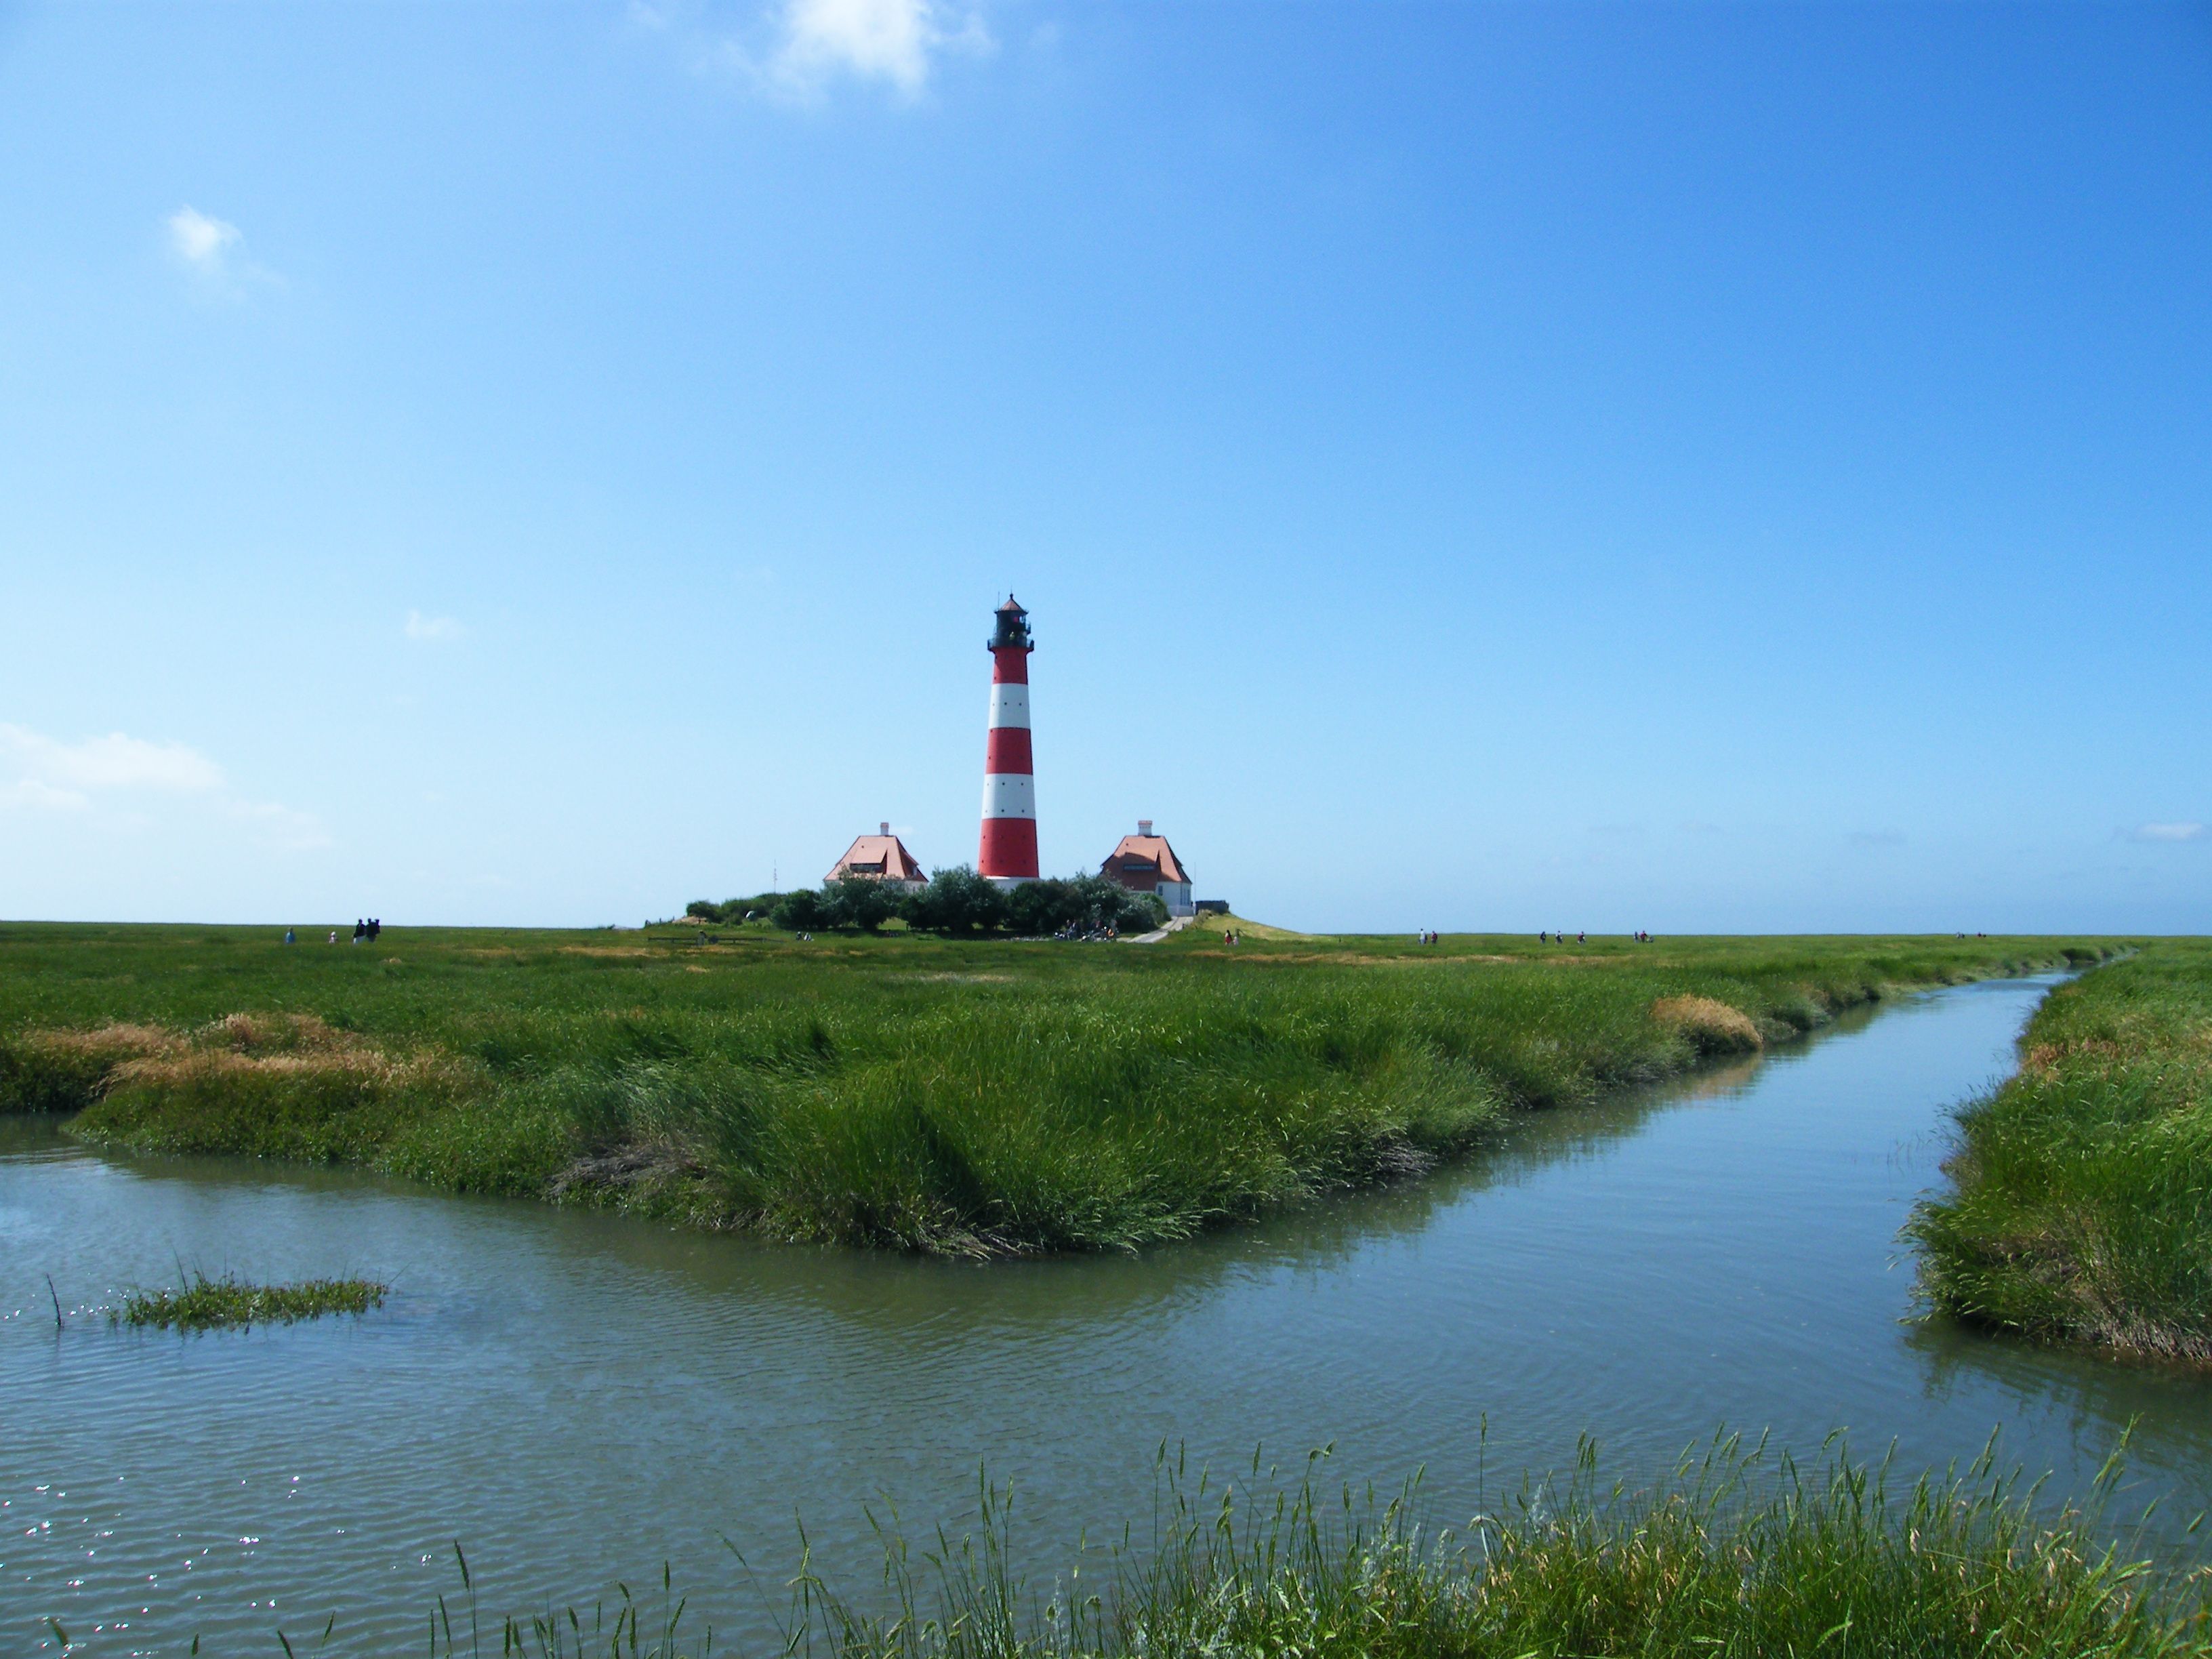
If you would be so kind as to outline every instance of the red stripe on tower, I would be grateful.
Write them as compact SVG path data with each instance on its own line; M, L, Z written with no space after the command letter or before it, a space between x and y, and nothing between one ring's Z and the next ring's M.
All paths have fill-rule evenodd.
M1033 647L1024 611L1012 596L995 613L995 631L988 645L993 657L993 678L978 868L980 874L1005 886L1037 878L1039 873L1028 699L1027 658Z

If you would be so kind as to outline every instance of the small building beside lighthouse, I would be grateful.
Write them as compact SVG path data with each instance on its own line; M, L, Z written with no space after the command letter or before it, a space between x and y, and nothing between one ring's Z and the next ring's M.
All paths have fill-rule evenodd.
M1154 834L1153 820L1139 820L1137 834L1124 836L1100 868L1101 876L1133 891L1158 893L1171 917L1194 915L1193 880L1165 837Z
M890 823L883 822L877 836L859 836L824 877L825 884L849 878L875 879L898 889L915 891L926 884L927 876L899 837L892 834Z

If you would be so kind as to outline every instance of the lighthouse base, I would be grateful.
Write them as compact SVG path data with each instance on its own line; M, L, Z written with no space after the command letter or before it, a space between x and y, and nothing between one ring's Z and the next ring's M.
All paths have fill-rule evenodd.
M1028 875L1024 876L994 876L986 878L994 887L1006 890L1041 879L1038 876Z
M988 816L982 821L977 872L1002 887L1038 878L1039 872L1036 819L1030 817Z

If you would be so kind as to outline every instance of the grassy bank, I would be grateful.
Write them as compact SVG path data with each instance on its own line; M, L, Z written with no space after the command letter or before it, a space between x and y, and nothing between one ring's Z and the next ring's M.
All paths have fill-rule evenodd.
M2041 1339L2083 1343L2139 1355L2212 1363L2212 942L2162 941L2061 989L2046 1000L2024 1035L2020 1073L1960 1115L1950 1194L1922 1206L1911 1228L1922 1247L1921 1285L1936 1306L1963 1318Z
M1171 1238L1305 1194L1414 1172L1477 1138L1507 1112L1583 1099L1816 1027L1839 1009L1896 991L2099 957L2098 941L1768 939L1546 945L1523 939L1457 938L1431 947L1394 939L1221 939L1217 927L1148 946L945 942L904 937L806 940L727 930L709 944L692 927L653 934L388 931L376 945L280 945L270 930L0 927L0 1105L75 1114L76 1133L109 1145L161 1152L226 1152L360 1164L449 1187L599 1203L790 1239L848 1241L959 1253L1127 1246Z
M1146 1659L1204 1655L1343 1656L1345 1659L1552 1659L1628 1653L1656 1659L1767 1659L1784 1655L1927 1659L2180 1659L2212 1654L2203 1580L2179 1581L2100 1543L2096 1517L2076 1510L2038 1516L2022 1488L1982 1463L1961 1475L1892 1489L1886 1471L1840 1456L1810 1472L1724 1443L1655 1492L1602 1487L1589 1457L1564 1488L1526 1492L1457 1536L1425 1534L1410 1504L1322 1498L1310 1479L1301 1492L1181 1490L1170 1474L1146 1547L1116 1552L1097 1588L1081 1573L1041 1593L1016 1575L1000 1504L988 1504L983 1536L914 1559L895 1544L887 1565L888 1612L859 1613L819 1581L802 1575L784 1625L790 1651L836 1653L848 1659ZM465 1592L433 1620L433 1655L512 1653L558 1659L601 1654L672 1659L712 1651L711 1634L665 1593L525 1621L479 1620Z

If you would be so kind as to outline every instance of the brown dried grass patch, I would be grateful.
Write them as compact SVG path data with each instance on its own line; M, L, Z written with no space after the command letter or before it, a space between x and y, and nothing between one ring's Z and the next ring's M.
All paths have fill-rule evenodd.
M24 1038L31 1050L58 1057L64 1056L119 1061L181 1051L185 1045L181 1035L155 1025L114 1023L90 1030L50 1029L30 1031Z
M2071 1059L2094 1059L2107 1064L2124 1063L2128 1057L2127 1051L2119 1044L2111 1040L2088 1038L2055 1042L2045 1042L2033 1045L2022 1057L2023 1070L2048 1071Z
M1656 1022L1677 1028L1705 1048L1756 1049L1764 1046L1758 1025L1744 1012L1716 999L1698 995L1680 995L1658 999L1651 1005L1650 1016Z
M27 1033L27 1041L35 1050L106 1061L106 1086L143 1085L159 1086L253 1074L344 1076L380 1083L453 1081L461 1066L453 1057L433 1051L394 1057L356 1033L337 1030L314 1015L240 1012L187 1034L154 1025L117 1024L87 1030L49 1030Z

